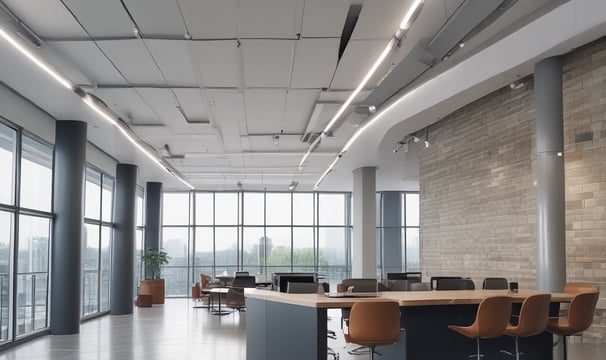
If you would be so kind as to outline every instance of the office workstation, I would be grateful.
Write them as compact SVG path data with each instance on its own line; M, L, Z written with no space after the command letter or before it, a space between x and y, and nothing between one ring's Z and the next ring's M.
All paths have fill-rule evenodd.
M285 325L296 314L310 327L318 357L330 356L326 344L346 359L357 338L349 332L350 304L365 300L346 279L378 279L376 290L391 292L401 314L402 340L394 346L376 345L389 356L406 350L419 355L419 343L430 351L451 349L458 355L476 353L475 342L464 327L475 318L479 304L456 304L483 287L482 278L506 279L524 291L553 294L557 305L565 284L583 282L599 286L593 325L571 340L555 337L554 359L561 359L567 342L573 351L603 346L605 309L604 172L605 2L598 0L477 1L469 0L316 0L40 1L2 0L0 6L0 165L4 170L0 176L0 355L25 356L18 345L29 340L54 342L43 334L74 335L85 329L89 338L102 338L91 324L107 324L117 347L102 343L94 352L134 350L113 357L134 358L144 332L158 349L179 337L181 348L241 358L254 349L245 338L250 325L270 307L283 312ZM232 286L239 272L249 272L258 285L287 292L292 273L316 274L301 281L324 283L324 290L336 297L300 295L313 301L295 305L287 301L293 294L250 295L251 307L245 306L243 286ZM471 291L452 304L412 305L421 297L462 286ZM425 312L440 313L439 336L447 345L437 345L419 323ZM164 251L168 261L153 271L142 259L149 249ZM162 283L162 301L149 300L147 281ZM324 315L339 342L324 337ZM153 319L160 330L155 333L138 322ZM487 352L510 339L487 340ZM520 346L534 342L534 335L520 338ZM162 321L162 308L172 315L170 323ZM449 319L453 309L466 315ZM74 344L72 358L84 351ZM514 296L514 312L522 300ZM180 318L179 306L189 315ZM43 356L53 356L41 346Z

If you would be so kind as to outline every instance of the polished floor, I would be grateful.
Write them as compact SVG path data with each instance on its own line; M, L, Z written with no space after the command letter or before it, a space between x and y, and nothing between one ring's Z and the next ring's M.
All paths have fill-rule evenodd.
M171 299L164 305L151 308L135 308L134 315L118 316L106 316L86 322L81 326L81 333L77 335L45 336L0 352L0 360L17 359L40 360L121 360L200 359L214 359L237 360L246 358L245 330L246 320L246 313L237 313L224 316L212 316L206 309L192 308L192 302L184 299ZM601 360L606 358L606 344L571 344L569 360ZM344 344L342 336L338 336L338 340L329 340L329 344L341 354L340 359L344 360L355 359L360 360L368 356L351 356L346 352L354 346ZM339 334L340 312L331 310L329 327Z

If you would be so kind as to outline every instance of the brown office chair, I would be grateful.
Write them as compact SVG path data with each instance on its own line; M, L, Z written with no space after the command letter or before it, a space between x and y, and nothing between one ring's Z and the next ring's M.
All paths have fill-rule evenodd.
M236 310L241 311L245 310L246 306L245 302L244 289L242 288L230 288L227 293L225 303L227 307Z
M547 330L553 334L563 336L563 343L565 359L567 358L567 336L580 333L588 329L592 324L596 306L599 296L599 292L583 292L575 295L570 304L567 317L554 318L550 319L547 326Z
M475 338L477 342L477 351L476 358L480 360L480 338L493 338L501 336L504 332L509 322L511 311L511 298L503 296L496 296L492 297L488 297L482 300L478 307L476 318L473 324L469 326L463 326L449 325L448 328L468 337Z
M378 300L364 300L355 302L351 309L349 320L349 333L344 335L346 342L362 345L370 348L370 360L374 359L375 347L381 345L391 345L398 342L400 335L400 310L398 302L394 301Z
M516 326L508 325L505 330L505 334L514 337L515 343L515 352L516 360L520 360L519 343L519 337L527 337L537 335L545 331L549 318L549 311L551 300L551 294L535 294L527 297L522 304L519 316L518 324ZM511 355L511 353L504 351L502 351Z

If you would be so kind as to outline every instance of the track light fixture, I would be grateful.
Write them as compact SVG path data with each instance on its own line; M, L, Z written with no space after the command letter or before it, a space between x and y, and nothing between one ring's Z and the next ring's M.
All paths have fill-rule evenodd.
M429 148L431 144L430 144L428 136L429 132L427 126L425 129L412 134L407 135L395 144L393 151L394 154L402 151L407 153L409 149L409 145L420 142L421 138L419 137L419 133L424 132L424 144L426 148Z
M294 191L298 185L298 182L296 181L292 181L289 185L288 187L289 191Z

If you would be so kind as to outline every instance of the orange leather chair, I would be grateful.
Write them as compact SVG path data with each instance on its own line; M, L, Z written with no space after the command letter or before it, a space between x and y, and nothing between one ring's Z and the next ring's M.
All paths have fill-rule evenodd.
M519 343L519 337L527 337L537 335L543 333L546 329L549 318L549 312L551 300L551 294L538 294L536 295L531 295L524 300L521 307L518 324L516 326L508 325L505 330L505 334L514 337L515 341L515 352L516 360L520 360Z
M581 292L574 296L570 304L567 317L562 317L550 319L546 329L554 334L563 336L563 343L565 358L567 358L567 336L580 333L588 329L592 324L596 306L599 296L599 292Z
M575 294L587 292L592 292L590 293L598 292L600 291L599 286L589 283L576 283L572 282L574 283L567 283L564 288L564 292L567 293L575 293Z
M504 296L495 296L493 297L488 297L482 300L478 307L476 318L473 324L469 326L465 326L449 325L448 328L468 337L475 338L477 342L477 352L476 356L478 360L481 360L480 349L480 338L494 338L503 335L508 324L512 308L511 298Z
M360 345L370 347L370 359L374 359L375 347L381 345L391 345L398 342L400 335L400 310L398 302L394 301L378 300L363 300L355 302L351 309L349 320L349 333L344 335L346 342Z

